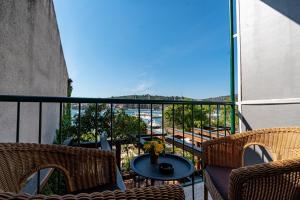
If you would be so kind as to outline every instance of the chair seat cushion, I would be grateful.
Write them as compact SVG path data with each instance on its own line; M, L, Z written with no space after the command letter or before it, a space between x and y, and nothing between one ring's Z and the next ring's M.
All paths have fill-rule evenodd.
M211 179L211 180L223 198L224 199L228 199L229 181L229 176L232 170L232 168L228 168L212 166L206 166L205 170L209 175Z

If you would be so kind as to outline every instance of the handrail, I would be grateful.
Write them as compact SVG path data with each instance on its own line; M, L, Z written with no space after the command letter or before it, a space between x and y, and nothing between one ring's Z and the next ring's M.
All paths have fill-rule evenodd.
M66 97L44 96L29 96L7 95L0 95L0 102L37 102L58 103L103 103L124 104L184 104L205 105L232 105L232 103L231 102L219 101L212 101L192 100L152 100L132 99L128 99L106 98L93 98L71 97Z

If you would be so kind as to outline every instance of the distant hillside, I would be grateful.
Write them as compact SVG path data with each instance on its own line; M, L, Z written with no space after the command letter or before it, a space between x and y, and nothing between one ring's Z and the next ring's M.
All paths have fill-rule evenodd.
M210 98L202 99L204 101L230 101L230 96L228 95L225 96L211 97ZM236 101L237 99L237 95L235 95Z
M223 96L212 97L203 99L195 99L187 97L173 96L166 96L152 95L147 94L143 95L133 95L119 96L113 97L111 98L122 99L131 99L148 100L195 100L212 101L228 101L230 100L230 96L229 95ZM237 96L236 94L236 98L237 100Z
M175 96L167 96L151 95L147 94L145 95L130 95L113 97L111 98L120 99L130 99L147 100L177 100L175 101L184 100L191 99L191 98ZM128 104L124 104L122 105L118 105L118 107L126 109L130 108L133 109L138 108L138 105ZM141 109L150 109L150 105L146 104L142 104L141 107ZM153 109L161 109L161 105L158 105L154 104L152 105Z
M216 101L228 101L230 100L230 96L229 95L225 96L221 96L208 98L202 99L193 99L188 97L172 96L168 96L152 95L147 94L143 95L134 95L118 96L112 97L110 98L119 99L130 99L149 100L174 100L178 101L183 100L189 100ZM138 108L138 105L136 104L117 104L116 107L127 109L130 108ZM142 104L141 107L141 109L150 109L150 105L146 104ZM80 107L84 109L88 107L88 104L86 103L82 103ZM153 108L156 109L161 109L161 105L159 105L153 104ZM78 109L78 104L72 104L72 109ZM237 100L237 96L236 94L236 98Z
M187 97L173 96L167 96L151 95L147 94L145 95L133 95L119 96L113 97L111 98L120 99L131 99L148 100L181 100L192 99Z

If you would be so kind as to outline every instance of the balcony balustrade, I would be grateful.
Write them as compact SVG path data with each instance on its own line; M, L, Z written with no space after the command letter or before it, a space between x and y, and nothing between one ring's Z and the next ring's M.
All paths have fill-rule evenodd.
M124 163L124 157L121 152L124 144L132 148L135 155L139 155L143 153L143 144L147 141L154 139L161 140L166 144L166 149L169 153L178 154L191 160L195 166L196 172L182 180L170 181L184 186L188 186L191 193L188 196L194 200L196 187L195 184L202 181L202 143L206 141L231 134L235 127L230 127L230 111L236 106L230 102L225 102L185 100L151 100L129 99L103 98L85 98L63 97L25 96L18 96L0 95L0 103L7 102L11 102L15 103L16 109L16 116L15 141L11 141L17 143L23 142L21 141L22 132L20 128L21 119L21 111L25 105L24 103L36 103L38 107L37 117L38 131L36 143L42 144L43 132L43 106L50 104L56 104L59 108L58 127L56 137L56 143L63 145L69 145L73 146L111 150L115 152L119 176L119 181L123 182L123 189L133 187L140 187L147 186L148 182L145 178L139 176L131 171L124 171L121 163ZM114 131L116 126L114 117L119 110L126 110L125 114L134 117L138 120L138 126L130 141L123 141L116 137ZM94 137L87 142L82 140L83 130L83 124L82 117L87 106L93 105L95 109L93 115L93 129ZM31 185L31 193L40 193L45 185L51 173L53 174L53 170L48 173L42 172L38 172L35 176L36 178ZM63 119L64 114L69 108L69 115L72 108L75 113L72 114L72 122L76 129L76 134L66 138L63 134ZM98 122L99 118L103 113L97 111L100 106L104 107L108 113L106 118L108 126L103 132L102 122ZM146 124L146 131L142 132L142 124ZM168 182L158 182L155 184L168 184ZM63 187L59 185L61 181L57 181L57 187ZM156 118L160 122L154 122ZM73 121L76 117L76 123Z

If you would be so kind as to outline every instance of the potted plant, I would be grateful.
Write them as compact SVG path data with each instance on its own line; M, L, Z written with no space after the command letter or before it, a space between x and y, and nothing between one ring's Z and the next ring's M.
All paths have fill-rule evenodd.
M145 152L148 152L150 155L150 160L151 164L157 164L159 154L164 150L164 144L162 142L154 140L146 142L145 141L144 148Z

